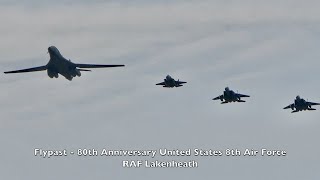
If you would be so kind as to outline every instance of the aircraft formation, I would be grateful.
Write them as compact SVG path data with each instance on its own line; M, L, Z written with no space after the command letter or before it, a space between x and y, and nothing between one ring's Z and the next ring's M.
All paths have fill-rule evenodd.
M7 74L16 73L21 73L41 71L47 71L47 75L51 78L58 78L59 74L63 76L70 81L76 76L81 77L81 71L92 71L88 69L95 68L103 68L118 67L122 67L126 65L114 65L92 64L82 64L74 63L62 56L59 50L55 46L51 46L47 49L50 56L50 60L46 65L24 69L19 70L7 71L3 73ZM292 109L291 113L295 113L301 111L310 111L317 110L311 107L315 105L320 105L320 103L309 102L305 100L299 96L297 96L293 103L283 108L284 109ZM235 102L247 102L240 98L251 97L247 95L236 93L228 87L226 87L222 95L216 97L211 100L220 100L222 105L223 104ZM155 84L167 88L179 87L188 82L177 80L177 81L169 75L167 75L163 82Z

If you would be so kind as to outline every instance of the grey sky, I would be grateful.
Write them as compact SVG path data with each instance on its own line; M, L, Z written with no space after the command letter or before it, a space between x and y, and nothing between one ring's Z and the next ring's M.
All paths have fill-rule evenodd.
M319 126L319 111L293 114L281 108L291 103L296 94L311 101L320 102L318 77L320 64L319 42L320 24L319 1L276 0L264 1L166 1L151 2L143 1L101 1L73 3L69 1L33 1L29 4L16 1L0 1L0 52L1 72L46 64L48 60L47 46L56 45L63 55L75 62L90 63L125 64L125 68L96 70L70 82L62 77L50 79L45 72L10 75L3 75L0 80L1 98L0 143L0 179L18 180L23 179L160 179L241 179L252 180L289 179L294 180L319 178ZM289 156L282 158L212 157L198 159L200 167L195 169L123 169L120 162L126 158L76 157L42 159L33 156L33 149L38 147L48 149L104 148L150 149L159 148L201 148L205 149L246 148L285 149ZM222 105L210 100L214 97L221 94L225 86L252 96L247 103ZM162 81L167 74L188 82L183 88L165 89L153 85Z

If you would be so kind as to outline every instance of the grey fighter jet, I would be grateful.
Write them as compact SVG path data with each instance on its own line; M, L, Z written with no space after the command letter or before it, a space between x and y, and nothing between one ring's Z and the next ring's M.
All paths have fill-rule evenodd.
M49 61L46 65L42 66L25 69L19 70L3 72L6 74L15 73L36 72L34 71L44 71L46 70L49 77L52 78L58 78L59 74L60 74L70 81L76 76L80 77L81 75L81 71L92 71L87 69L86 68L102 68L115 67L120 67L125 65L108 65L88 64L80 64L74 63L69 60L68 60L62 56L58 49L54 46L50 46L48 49L48 52L50 56L50 60ZM80 69L84 67L86 69Z
M162 85L164 87L171 88L176 87L180 87L184 85L181 85L187 83L188 82L184 82L179 80L177 81L174 79L169 75L167 75L163 82L156 84L157 85Z
M301 111L312 110L317 110L313 108L310 106L316 105L320 105L320 103L316 103L310 102L307 101L302 98L299 97L301 96L297 96L295 100L294 99L294 103L289 105L284 108L285 109L289 109L290 107L293 111L291 112L294 113Z
M243 100L240 99L243 97L250 97L249 95L245 95L236 93L228 88L229 87L226 87L224 93L223 91L223 95L221 95L215 98L212 99L215 100L219 100L223 101L220 103L223 104L231 102L247 102Z

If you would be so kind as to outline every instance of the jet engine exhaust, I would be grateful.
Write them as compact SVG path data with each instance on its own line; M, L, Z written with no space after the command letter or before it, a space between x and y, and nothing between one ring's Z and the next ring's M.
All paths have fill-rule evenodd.
M59 75L57 75L59 74L53 71L48 69L47 72L47 73L50 78L55 78L53 77L58 78Z

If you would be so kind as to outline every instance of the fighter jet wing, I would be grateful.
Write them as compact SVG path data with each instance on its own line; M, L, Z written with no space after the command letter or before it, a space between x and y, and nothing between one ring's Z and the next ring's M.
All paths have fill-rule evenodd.
M162 82L160 83L155 84L158 85L163 85L164 87L165 83L166 82Z
M122 67L126 65L108 65L94 64L76 64L76 67L81 68L102 68L117 67Z
M291 104L287 106L282 109L287 109L291 108L294 104Z
M175 82L178 84L184 84L188 82L180 81L179 80Z
M308 102L307 103L313 106L314 105L320 105L320 103Z
M249 95L237 94L239 97L251 97Z
M219 100L224 97L222 96L224 95L221 95L212 99L213 100Z
M47 70L47 66L38 66L40 67L36 67L25 69L17 70L4 72L5 74L16 73L22 73L31 72L42 71Z

